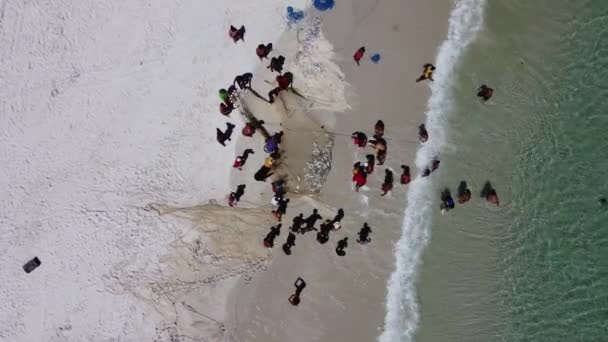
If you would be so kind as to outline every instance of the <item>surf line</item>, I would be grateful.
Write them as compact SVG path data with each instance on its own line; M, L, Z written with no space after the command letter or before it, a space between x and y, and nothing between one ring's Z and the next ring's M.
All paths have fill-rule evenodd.
M378 342L413 342L419 321L419 313L415 286L421 255L430 238L431 217L437 195L437 189L432 182L432 178L422 178L418 176L409 187L407 193L408 199L402 224L401 235L394 248L395 260L395 268L388 280L385 307L386 311L383 331L378 338ZM450 14L447 37L440 45L436 59L435 81L430 83L431 95L427 104L426 117L426 128L433 133L432 138L418 149L416 155L416 165L420 172L435 155L439 154L446 142L447 120L452 106L453 88L453 80L457 78L456 69L466 49L475 38L483 26L483 19L485 0L457 0Z

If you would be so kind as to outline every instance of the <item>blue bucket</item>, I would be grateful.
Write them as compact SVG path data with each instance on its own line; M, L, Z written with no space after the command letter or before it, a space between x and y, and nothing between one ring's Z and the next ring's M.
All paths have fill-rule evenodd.
M313 0L313 5L317 10L324 11L328 10L333 9L334 5L334 0Z

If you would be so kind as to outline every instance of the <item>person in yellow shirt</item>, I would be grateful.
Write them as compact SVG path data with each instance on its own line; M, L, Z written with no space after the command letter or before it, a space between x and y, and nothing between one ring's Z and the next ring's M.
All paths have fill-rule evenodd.
M428 79L432 81L434 81L433 78L433 74L435 70L435 66L432 64L428 63L423 66L423 74L415 81L417 82L424 81L422 80Z

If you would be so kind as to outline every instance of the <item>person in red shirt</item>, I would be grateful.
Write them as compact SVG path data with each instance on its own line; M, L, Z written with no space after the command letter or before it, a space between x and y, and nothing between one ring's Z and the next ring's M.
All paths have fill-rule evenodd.
M237 170L242 170L242 168L245 164L248 158L249 154L254 154L254 151L251 149L246 149L241 156L237 156L233 164L233 167L239 169Z
M268 58L268 56L271 52L273 47L272 43L268 43L267 45L261 44L256 48L256 54L260 59L261 60L265 58Z
M356 52L353 57L358 66L360 65L360 60L362 59L365 52L365 47L360 47Z
M363 167L363 165L362 167L358 161L354 166L353 172L352 181L355 182L355 190L358 192L360 188L366 184L367 176Z
M242 26L238 29L235 27L231 25L229 31L229 36L233 39L234 43L236 43L240 40L244 41L245 28L246 27Z
M403 172L401 176L401 184L405 185L409 183L411 181L410 168L406 165L401 165L401 167L403 170Z

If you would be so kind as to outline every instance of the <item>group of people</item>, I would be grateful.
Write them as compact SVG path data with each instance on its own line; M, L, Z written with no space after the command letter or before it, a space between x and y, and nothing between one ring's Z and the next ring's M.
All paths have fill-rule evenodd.
M360 131L354 132L351 136L353 143L361 149L371 147L376 153L366 154L364 163L357 161L353 167L352 177L356 192L366 184L368 175L373 173L376 165L385 165L388 143L384 137L385 123L379 119L374 126L374 136L369 140L366 134ZM329 241L331 232L341 229L341 221L344 216L344 210L340 208L333 219L325 219L317 228L317 222L323 219L316 208L312 212L307 218L302 212L294 217L282 249L286 255L291 255L296 239L296 234L304 234L311 231L317 231L316 240L321 244L325 244ZM265 135L264 152L268 154L263 164L254 175L254 180L264 182L274 174L273 170L280 162L281 157L280 146L283 135L282 131L271 134L264 129L264 122L249 118L242 131L244 136L251 137L258 129ZM267 248L273 248L276 238L280 236L283 217L286 213L290 199L286 198L287 186L285 179L276 179L271 183L273 194L271 202L273 206L272 214L278 223L271 228L261 242ZM239 90L251 89L253 73L245 73L235 77L233 83L226 89L222 88L219 92L221 114L229 116L235 107L236 97ZM293 81L293 74L289 72L283 73L285 58L280 55L271 58L267 69L279 74L276 78L277 86L268 93L268 102L272 104L281 91L291 89ZM386 168L381 189L381 197L393 190L394 176L392 169ZM357 234L356 242L363 245L368 244L371 240L372 229L365 221ZM241 183L228 197L228 205L232 207L237 205L245 193L246 185ZM458 187L457 200L461 205L471 200L471 192L464 180ZM225 132L217 129L217 140L223 146L230 140L235 126L228 122ZM290 304L296 305L300 304L300 295L306 284L302 278L298 278L295 283L296 291L289 299ZM249 156L255 153L253 149L248 148L234 160L233 167L238 170L242 170ZM448 188L441 192L441 208L446 211L456 206ZM499 205L497 193L488 182L482 191L482 197L494 204ZM273 50L272 43L257 45L256 54L260 60L268 59ZM245 26L238 27L230 26L229 35L235 43L244 40ZM425 63L422 74L415 82L426 80L433 81L434 65ZM345 236L336 242L335 253L339 256L345 256L349 238ZM494 92L492 88L482 84L476 94L484 101L489 100ZM404 185L409 184L411 180L410 167L404 164L399 182ZM424 169L421 176L428 176L439 167L440 162L438 158L433 158L428 168ZM429 139L429 133L423 123L418 128L418 138L422 144ZM365 46L355 52L354 59L358 66L365 53Z
M486 199L490 203L495 204L497 207L499 204L499 199L495 189L491 186L490 182L486 182L481 192L481 197ZM455 202L448 187L441 192L441 202L440 207L443 213L455 207ZM466 181L461 181L457 190L457 197L459 205L468 202L471 198L471 192L467 185ZM484 84L482 84L477 90L477 95L484 103L492 97L494 89ZM428 63L423 66L423 74L415 80L419 82L427 79L433 81L433 74L436 69L434 65ZM431 167L423 169L422 177L426 177L439 167L439 160L435 157L431 163ZM428 133L424 124L419 126L419 140L424 143L428 140Z
M314 208L311 214L306 217L301 213L293 217L292 224L289 228L289 232L285 242L282 246L283 252L287 255L291 255L296 239L296 234L303 235L312 231L317 231L316 239L320 244L324 244L329 241L330 233L341 229L341 221L344 216L344 210L340 208L333 219L327 219L317 227L317 221L324 219L319 213L318 209ZM276 219L281 223L281 217L285 214L289 200L284 198L284 180L280 180L273 184L274 197L272 202L277 208L272 212ZM271 227L270 230L263 239L263 245L268 248L273 248L274 244L275 238L279 236L282 223L276 225ZM358 237L356 241L363 246L371 241L370 235L372 232L371 228L366 221L358 233ZM348 245L348 237L345 237L337 242L335 251L337 255L342 256L346 254L345 250Z

